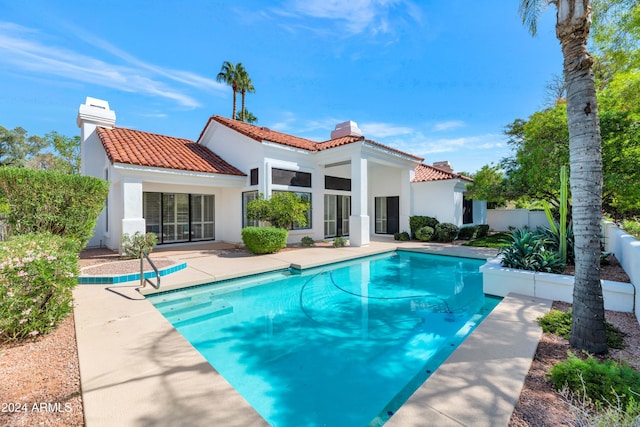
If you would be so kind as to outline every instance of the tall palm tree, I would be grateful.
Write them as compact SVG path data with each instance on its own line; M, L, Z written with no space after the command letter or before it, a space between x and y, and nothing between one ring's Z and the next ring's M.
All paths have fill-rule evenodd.
M570 345L597 354L608 351L605 334L604 307L600 277L600 247L602 196L602 166L601 143L593 66L593 60L587 50L587 43L591 22L591 0L520 0L520 12L523 22L535 36L538 15L550 4L554 4L557 10L556 35L560 42L564 60L564 77L566 82L567 112L570 146L570 185L573 203L573 224L575 247L575 281L573 297L573 316Z
M244 115L246 110L245 107L245 97L247 92L255 93L255 89L252 83L252 81L242 63L238 63L236 66L237 81L238 85L238 90L241 94L242 99L241 103L240 120L245 121Z
M237 120L251 124L253 124L257 122L258 121L257 117L253 115L250 111L249 111L245 109L240 112L240 117L242 117L237 119Z
M237 94L238 90L238 66L242 67L241 63L238 63L237 66L228 61L224 61L221 67L221 71L216 75L216 81L225 83L232 88L233 94L233 107L231 119L235 119L236 117Z

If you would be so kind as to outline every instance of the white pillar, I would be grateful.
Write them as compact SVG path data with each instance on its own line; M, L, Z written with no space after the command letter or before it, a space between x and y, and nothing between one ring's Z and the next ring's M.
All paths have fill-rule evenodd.
M368 213L368 160L365 158L361 158L360 153L352 157L351 162L352 201L352 213L350 217L350 246L361 246L368 245L370 241L370 225Z
M412 170L406 168L401 171L401 176L399 200L400 203L399 208L399 231L401 232L405 231L410 233L409 221L411 210L411 188Z
M122 234L127 234L132 235L137 232L146 233L145 221L143 217L143 197L142 182L141 178L124 178L122 181L122 199L121 201L123 210L122 229ZM114 236L115 239L119 241L122 236Z

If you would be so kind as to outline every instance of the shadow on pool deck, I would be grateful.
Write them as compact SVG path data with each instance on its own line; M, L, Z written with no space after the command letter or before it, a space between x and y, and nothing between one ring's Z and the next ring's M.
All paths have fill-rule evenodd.
M142 300L135 283L114 286L82 285L75 289L75 319L86 426L128 425L171 426L175 425L258 426L267 424L253 409L204 359L147 300ZM423 426L428 419L430 425L459 425L488 426L507 425L531 362L541 333L535 319L550 309L550 302L522 296L508 296L386 424L390 426ZM448 255L485 258L495 255L495 251L452 245L437 245L414 242L375 241L363 248L311 248L253 257L220 257L209 245L162 249L162 256L187 261L188 268L163 278L163 290L289 267L294 264L304 268L389 251L398 247Z

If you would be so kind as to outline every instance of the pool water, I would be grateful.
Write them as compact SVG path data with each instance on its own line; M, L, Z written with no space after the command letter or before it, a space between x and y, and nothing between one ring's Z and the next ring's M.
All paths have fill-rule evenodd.
M271 426L381 426L438 367L498 303L500 299L484 296L479 268L485 261L399 251L303 271L289 270L270 273L151 296L150 300L176 328L258 412Z

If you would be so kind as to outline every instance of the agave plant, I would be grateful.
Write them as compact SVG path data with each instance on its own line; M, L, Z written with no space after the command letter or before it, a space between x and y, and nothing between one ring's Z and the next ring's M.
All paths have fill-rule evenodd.
M564 265L557 251L552 248L553 240L543 234L524 229L517 229L511 232L510 237L512 241L510 246L501 248L500 253L502 256L502 265L506 267L532 271L547 272L559 272L563 270Z

